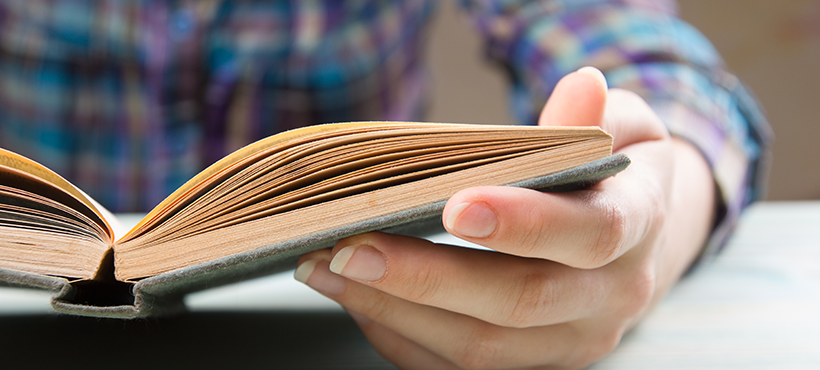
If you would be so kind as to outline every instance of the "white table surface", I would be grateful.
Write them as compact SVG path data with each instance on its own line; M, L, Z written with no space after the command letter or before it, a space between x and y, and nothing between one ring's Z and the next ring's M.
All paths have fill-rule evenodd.
M820 202L796 202L792 203L766 203L755 205L744 215L739 228L725 250L714 260L704 265L682 280L642 323L624 338L616 350L591 369L820 369Z
M705 264L680 282L640 325L624 337L620 346L605 359L590 368L597 370L613 369L820 369L820 202L791 202L787 203L762 203L751 208L744 216L740 227L728 246L716 259ZM186 303L192 312L224 312L254 314L276 312L309 312L335 314L342 312L338 305L292 279L292 272L267 277L193 294L186 297ZM18 315L52 315L48 293L14 288L0 288L0 318ZM438 242L464 243L446 234L432 238ZM127 215L120 220L124 223L135 223L139 217Z

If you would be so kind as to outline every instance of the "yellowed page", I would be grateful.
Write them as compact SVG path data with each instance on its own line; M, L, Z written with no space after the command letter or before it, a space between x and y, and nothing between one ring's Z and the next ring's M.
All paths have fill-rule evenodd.
M193 204L201 203L204 198L222 197L222 188L232 189L241 185L232 186L224 183L212 189L216 180L235 176L246 168L268 162L267 157L287 152L296 153L315 149L316 145L328 145L332 142L344 142L352 145L351 140L367 142L389 136L388 131L399 136L408 135L430 135L430 143L451 144L464 141L463 135L489 135L497 138L508 137L512 139L521 138L522 129L544 140L544 135L552 136L552 140L566 140L570 138L576 138L583 132L598 134L602 132L597 128L582 128L482 125L404 122L377 122L373 121L330 124L303 128L279 134L254 143L231 154L200 173L167 198L121 239L120 242L129 242L134 239L138 239L147 233L162 229L166 233L174 233L181 227L180 223L198 223L203 210L193 212L191 207L202 208ZM398 144L399 149L407 147ZM206 212L212 212L210 206Z
M205 169L183 185L164 200L125 235L122 239L129 239L138 235L131 235L139 231L140 234L148 229L156 226L149 223L164 220L165 214L181 201L185 201L190 194L200 190L225 171L229 171L250 157L258 155L267 150L286 143L298 141L303 138L314 137L318 140L339 131L347 131L352 133L361 128L361 132L367 132L377 127L386 130L411 129L422 128L443 127L450 131L456 132L466 127L482 130L507 130L512 131L524 129L535 129L534 127L516 126L481 125L459 124L371 121L373 122L350 122L319 125L301 128L285 132L260 140L234 152ZM599 128L574 128L578 130L590 129L595 131ZM556 130L564 130L567 128L556 128ZM542 127L540 129L550 129Z
M386 122L372 121L374 122L348 122L310 126L288 131L260 140L238 150L218 161L198 174L170 195L157 206L133 228L126 235L130 234L154 218L165 209L170 206L177 200L197 187L233 165L254 154L282 143L320 133L360 127L364 128L388 124L426 126L436 126L441 124L430 123Z
M110 218L113 217L107 210L103 211L101 205L100 207L84 193L72 184L51 170L40 164L32 160L7 150L0 148L0 165L25 173L66 193L88 207L103 223L110 238L114 240L114 232L106 215Z
M366 220L380 217L446 199L459 190L475 185L504 185L571 168L605 157L611 153L611 141L601 140L584 147L582 151L568 146L537 152L531 155L527 155L426 179L333 200L320 206L306 207L221 228L218 234L204 233L168 241L159 245L149 245L131 242L115 246L116 270L117 279L127 281L155 275L182 267L201 263L289 240L303 238L318 232L337 229Z

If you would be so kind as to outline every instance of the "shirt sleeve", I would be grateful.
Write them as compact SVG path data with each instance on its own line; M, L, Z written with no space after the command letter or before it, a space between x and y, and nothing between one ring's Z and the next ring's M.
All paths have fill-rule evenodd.
M703 255L712 255L722 247L736 224L742 210L752 202L765 197L765 186L770 160L770 146L773 136L760 106L746 87L729 71L710 42L694 28L676 17L677 5L673 0L623 0L461 0L462 6L470 14L485 40L488 57L502 65L512 80L511 105L515 116L524 124L536 124L541 109L559 78L589 64L602 70L610 86L628 89L642 96L666 124L672 134L690 141L701 151L711 167L719 195L717 220Z

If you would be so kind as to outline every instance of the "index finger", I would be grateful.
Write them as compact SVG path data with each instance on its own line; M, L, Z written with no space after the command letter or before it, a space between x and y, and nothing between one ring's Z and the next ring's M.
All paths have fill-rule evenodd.
M652 191L640 189L641 184L632 184L622 175L585 190L568 193L543 193L527 189L504 187L476 187L459 192L450 199L444 211L444 223L448 231L458 237L498 251L519 256L546 259L579 268L597 268L607 264L626 252L646 237L652 225L661 220L655 220L658 196L646 195Z

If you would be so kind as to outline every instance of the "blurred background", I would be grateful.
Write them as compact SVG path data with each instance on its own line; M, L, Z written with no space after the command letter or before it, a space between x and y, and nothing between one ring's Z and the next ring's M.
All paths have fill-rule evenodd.
M680 16L705 34L721 53L730 69L750 87L762 103L776 136L773 165L770 176L768 200L820 199L820 106L820 93L816 90L820 84L820 0L679 0ZM506 84L503 74L484 61L481 43L465 16L458 12L453 1L444 1L434 22L427 57L433 73L432 105L429 120L443 122L514 123L507 106Z

